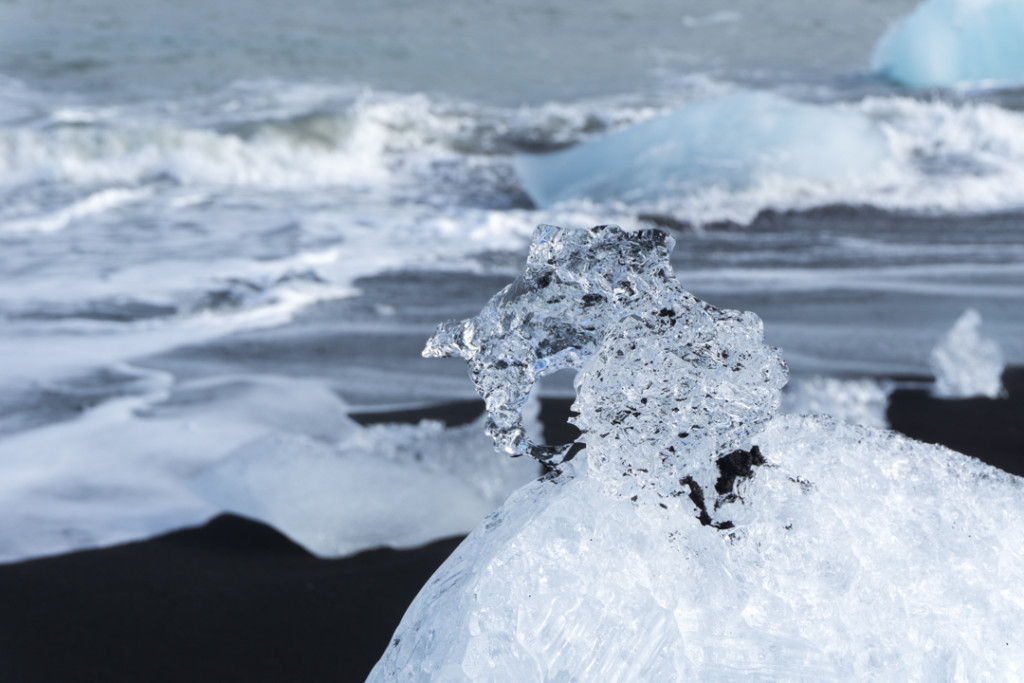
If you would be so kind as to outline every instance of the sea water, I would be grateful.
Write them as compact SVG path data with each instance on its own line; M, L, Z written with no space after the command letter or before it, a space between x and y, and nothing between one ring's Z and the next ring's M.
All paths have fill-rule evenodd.
M226 507L222 497L205 495L191 482L255 440L312 439L342 456L354 453L345 413L422 406L473 396L459 364L431 363L418 355L436 320L469 316L518 272L536 224L669 226L678 240L673 263L685 288L718 306L755 311L764 319L766 341L783 348L794 377L929 374L929 352L964 309L975 308L1010 364L1024 363L1024 114L1019 90L905 90L869 73L872 45L914 2L757 3L752 0L631 3L445 3L441 8L406 2L161 2L8 0L0 3L0 515L0 559L9 560L141 537L204 520ZM539 202L520 169L668 120L691 121L693 111L726 114L704 117L699 149L732 165L730 172L678 178L654 169L644 191L581 192ZM838 150L871 151L852 165L843 153L805 163L823 121ZM781 117L785 133L737 141L728 126ZM638 154L671 140L687 139L685 124L642 141Z

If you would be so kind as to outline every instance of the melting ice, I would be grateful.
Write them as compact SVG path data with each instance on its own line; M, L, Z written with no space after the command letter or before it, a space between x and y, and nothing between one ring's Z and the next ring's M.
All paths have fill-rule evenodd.
M1002 394L1003 388L1001 379L1005 366L1003 355L997 342L983 337L980 332L982 320L980 313L972 308L966 310L930 353L929 361L936 378L933 394L943 398L967 398L979 396L997 398Z
M891 383L868 378L850 379L816 376L791 382L783 396L782 412L794 414L824 414L850 423L873 427L884 428L888 426L886 414L889 396L895 387Z
M890 27L876 45L872 57L872 65L875 71L902 84L918 87L951 86L989 82L1004 84L1018 84L1024 81L1024 5L1017 0L925 0L910 14Z
M490 430L504 450L562 461L556 474L522 488L475 530L424 587L402 622L370 680L934 680L1018 680L1024 673L1024 481L943 447L922 444L889 431L845 424L824 416L773 416L786 372L776 351L764 345L755 315L719 310L690 296L678 285L665 260L672 241L653 232L630 234L610 226L581 231L542 227L536 234L525 274L495 297L477 318L443 325L427 347L429 354L462 354L492 414ZM583 451L553 452L525 441L517 425L517 408L534 377L553 363L579 368L576 387Z
M547 155L520 155L516 161L518 173L532 199L542 207L570 198L585 197L597 200L620 199L634 203L651 200L670 193L689 193L714 185L734 192L770 177L826 183L854 179L876 171L887 155L886 141L878 128L858 112L797 103L769 93L739 92L724 97L688 104L672 112L577 147Z

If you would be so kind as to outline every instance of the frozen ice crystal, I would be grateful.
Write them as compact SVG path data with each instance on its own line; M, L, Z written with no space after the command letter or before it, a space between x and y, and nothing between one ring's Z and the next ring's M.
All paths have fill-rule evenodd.
M761 319L751 313L718 309L693 297L677 282L667 258L675 240L658 230L628 232L616 226L599 226L588 230L541 226L536 230L524 274L496 295L476 318L442 324L426 346L425 357L457 355L467 359L472 377L490 415L488 430L499 448L515 456L527 454L555 466L569 457L571 445L551 446L532 443L521 425L521 408L539 377L566 368L578 369L575 423L588 450L590 469L614 491L630 497L649 490L666 497L679 496L681 479L689 478L707 492L717 479L716 458L740 446L748 435L766 422L778 406L787 371L776 350L763 344Z
M775 351L764 346L756 316L714 309L683 292L666 266L671 241L657 233L627 233L611 226L586 232L541 227L525 274L497 296L478 318L442 326L427 352L464 355L492 414L495 440L509 452L563 461L557 474L521 487L462 543L415 598L369 681L985 680L1015 681L1024 678L1024 481L943 447L922 444L889 431L847 424L825 416L772 416L786 372ZM517 424L517 407L538 375L554 366L578 368L576 408L586 447L575 459L527 442ZM687 496L668 497L683 472L707 475Z
M971 308L966 310L932 351L929 361L936 378L934 394L942 398L966 398L980 396L997 399L1003 392L1001 378L1005 365L1001 350L997 342L981 337L980 330L982 319L977 310Z

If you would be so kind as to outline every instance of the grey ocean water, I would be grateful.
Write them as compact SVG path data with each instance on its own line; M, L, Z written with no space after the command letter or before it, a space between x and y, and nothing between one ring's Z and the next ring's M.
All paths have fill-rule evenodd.
M757 311L796 375L926 375L928 350L966 308L976 307L1011 362L1024 363L1024 117L1020 90L907 92L868 74L870 49L888 24L914 7L909 1L544 3L297 0L293 2L63 0L0 0L0 472L0 513L16 529L0 541L0 557L9 559L132 538L203 520L216 511L181 484L247 440L278 431L333 443L344 412L422 406L474 396L461 364L424 361L418 354L437 321L471 315L519 269L536 224L667 226L676 233L675 265L684 286L716 305ZM786 139L816 135L822 121L853 151L832 166L863 165L862 175L822 180L770 170L737 184L698 183L651 199L580 197L537 209L517 171L517 160L575 146L688 105L752 91L799 105ZM886 146L880 159L858 159L864 125ZM714 130L714 118L699 142L710 150L737 130Z

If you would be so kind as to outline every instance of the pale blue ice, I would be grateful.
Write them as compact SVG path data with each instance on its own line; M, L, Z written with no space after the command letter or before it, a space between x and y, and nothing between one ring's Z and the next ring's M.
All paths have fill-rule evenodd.
M1019 0L925 0L910 14L890 27L875 46L872 57L872 69L890 79L912 87L943 87L976 84L1016 84L1024 82L1024 3Z
M532 200L542 208L574 197L642 203L693 193L711 187L736 190L782 178L830 183L869 175L887 155L886 142L881 132L866 116L852 109L803 104L764 92L739 92L715 99L691 103L674 111L567 150L541 155L518 155L515 170Z

